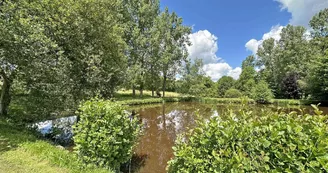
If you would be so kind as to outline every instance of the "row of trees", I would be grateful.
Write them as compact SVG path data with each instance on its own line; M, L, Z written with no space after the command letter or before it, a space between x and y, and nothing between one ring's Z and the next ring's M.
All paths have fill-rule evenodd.
M205 97L229 97L246 96L253 98L263 94L254 91L262 91L258 88L269 86L268 90L262 90L269 99L271 95L276 98L297 99L310 99L327 100L328 96L327 65L327 56L328 10L325 9L313 17L310 23L311 29L307 29L301 26L295 26L289 25L284 27L280 35L281 39L277 40L271 38L263 41L263 44L259 46L258 51L256 55L249 56L242 62L242 73L237 81L232 78L227 76L222 77L218 82L213 82L205 73L202 69L203 65L202 61L199 59L192 62L186 62L179 70L180 79L174 80L175 76L171 75L169 82L169 90L171 91ZM154 86L148 85L146 89L152 89ZM164 81L163 77L160 74L158 79ZM146 82L152 84L152 82Z
M275 98L298 99L307 99L328 100L328 52L328 9L325 9L313 17L310 23L311 29L311 33L307 32L307 29L301 26L295 26L289 25L282 29L280 41L272 38L263 41L263 44L259 46L258 51L256 56L250 56L245 59L242 64L242 72L239 79L236 81L231 78L226 76L221 78L217 83L218 93L218 97L225 97L225 92L231 88L239 90L241 94L250 97L254 97L253 92L254 88L261 82L263 86L267 83Z
M170 13L167 8L161 13L158 0L114 0L110 1L102 0L82 0L78 1L70 0L51 1L47 0L23 0L17 1L5 0L0 5L0 72L2 83L0 102L0 115L7 115L9 106L17 111L10 114L43 115L49 115L49 113L58 113L64 110L74 110L81 100L97 96L108 98L112 97L115 90L122 85L140 89L141 95L146 84L150 84L153 91L160 87L158 79L162 76L163 86L165 96L166 80L175 77L179 67L187 56L186 46L189 42L187 37L191 29L182 24L182 19L174 13Z
M229 76L224 76L216 82L212 81L210 77L206 76L203 70L203 62L199 59L195 60L193 63L187 62L182 69L181 74L181 78L171 83L174 83L175 91L181 93L190 94L195 96L208 97L233 98L238 98L242 96L246 96L250 98L256 99L257 101L266 102L272 98L272 94L269 88L267 83L259 77L255 69L255 64L256 58L253 56L249 56L243 61L242 66L242 72L238 80L236 80Z
M136 87L140 90L140 96L143 96L143 91L146 87L152 89L152 94L154 97L154 91L162 88L164 97L168 78L169 79L174 78L183 62L186 61L188 54L186 48L189 43L188 36L192 29L183 25L182 18L178 17L176 13L169 13L167 7L161 14L160 12L158 0L146 0L142 1L132 0L127 3L127 9L132 9L127 11L127 15L129 28L126 35L127 43L129 48L127 52L128 56L128 71L125 86L133 89L134 96ZM162 82L162 86L158 85Z
M277 98L301 99L299 98L309 99L328 100L328 92L327 88L328 84L327 77L328 73L327 68L328 63L327 58L328 42L328 9L325 9L314 16L310 22L311 30L310 28L311 33L308 35L306 28L299 26L295 26L289 25L282 30L281 38L278 42L273 39L265 40L258 50L256 64L261 69L258 74L259 77L267 82Z

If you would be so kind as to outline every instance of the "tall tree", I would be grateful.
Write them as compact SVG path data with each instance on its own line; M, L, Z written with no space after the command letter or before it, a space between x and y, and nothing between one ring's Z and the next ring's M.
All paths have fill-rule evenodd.
M218 91L218 96L223 98L225 94L226 91L230 89L234 86L236 81L231 77L229 76L224 76L217 81Z
M142 96L145 85L147 74L149 70L154 74L156 61L152 60L157 57L157 53L153 48L157 42L152 38L156 37L155 33L153 28L155 23L155 20L158 16L160 12L158 0L126 0L126 6L130 23L127 37L126 37L128 45L130 46L129 59L129 72L131 72L127 74L133 78L130 82L134 91L135 86L139 84L140 96Z
M0 73L3 84L2 87L0 102L0 115L7 115L9 105L11 101L11 90L13 83L17 78L19 76L24 76L34 70L39 69L36 71L51 69L54 63L56 63L58 59L53 55L60 50L54 42L45 35L44 30L44 26L40 25L39 21L32 14L39 9L32 4L25 1L4 1L0 8ZM35 73L33 77L39 75Z
M301 79L305 78L308 73L308 69L307 66L310 60L311 50L309 46L309 43L305 28L300 26L296 26L288 25L282 30L281 35L281 39L278 41L276 41L272 38L264 41L262 45L259 47L257 65L264 68L261 72L262 78L266 79L267 82L274 93L275 97L284 97L284 92L282 89L282 82L285 77L290 73L297 73L300 78Z
M202 68L203 68L203 63L201 59L196 59L194 62L188 61L186 63L182 71L181 70L182 78L180 79L181 83L181 86L179 86L179 92L191 94L190 88L194 85L201 83L202 79L203 78L205 74Z
M120 77L125 68L125 58L124 54L125 47L125 43L123 39L124 25L120 20L123 12L122 5L120 0L109 1L95 0L83 0L79 1L69 0L54 1L42 0L24 0L20 1L6 1L0 8L0 28L1 32L0 45L0 53L2 72L2 78L6 85L3 85L2 108L2 114L6 114L9 103L11 97L8 93L12 82L17 82L23 85L30 101L35 101L37 109L30 111L34 111L42 110L42 113L53 113L52 103L71 105L76 105L80 100L99 95L106 98L111 96L115 88L122 80ZM47 109L43 103L49 103Z
M242 68L242 72L238 80L237 80L235 85L236 89L240 90L245 95L249 97L250 97L251 91L255 86L255 82L256 72L253 66L248 66L243 69Z
M311 41L311 48L318 51L313 53L312 60L309 65L310 71L309 75L307 79L308 83L308 89L313 99L328 100L328 82L327 78L328 74L328 21L328 9L324 9L314 16L310 22L310 26L312 27L312 35L313 39Z
M251 67L255 67L255 56L251 55L247 57L242 63L242 69L246 69L245 68L250 66Z
M174 13L169 13L168 8L166 8L160 15L157 21L156 27L160 32L160 36L161 36L159 45L160 49L159 54L161 58L160 60L161 72L163 76L163 88L162 86L163 93L163 97L165 97L166 83L168 78L174 78L182 64L186 59L188 55L186 47L189 42L188 34L191 32L191 28L183 25L183 20Z

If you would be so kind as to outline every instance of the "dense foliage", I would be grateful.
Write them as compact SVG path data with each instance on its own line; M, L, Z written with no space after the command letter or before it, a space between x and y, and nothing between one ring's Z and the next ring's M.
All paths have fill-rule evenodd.
M273 95L270 89L269 88L268 84L264 81L260 81L252 90L252 97L256 102L261 103L269 103L273 97Z
M12 99L24 110L17 114L21 116L42 115L58 114L64 110L75 109L81 100L99 95L105 98L110 97L115 89L122 80L118 77L124 73L126 59L123 53L125 49L125 43L123 39L124 24L120 14L122 13L122 4L121 0L107 1L97 1L85 0L76 2L71 0L56 1L40 0L35 1L24 0L20 1L4 1L0 7L0 51L1 77L3 81L0 105L0 113L6 116ZM16 115L14 111L11 116Z
M218 80L217 83L218 87L217 85L218 89L218 96L220 97L224 97L226 91L233 87L235 85L235 81L232 77L226 76L224 76Z
M327 116L323 116L321 111L314 106L316 115L300 115L296 112L292 112L288 114L283 113L263 111L258 114L244 110L234 113L231 111L218 117L214 117L207 121L202 120L197 122L197 127L185 136L180 136L175 145L174 150L175 157L169 163L168 168L169 172L264 172L328 172L328 159L327 155L328 145L328 136Z
M227 98L238 98L242 96L242 93L238 90L233 88L228 90L225 92L225 93L224 97Z
M269 38L265 40L259 45L258 50L255 55L248 56L241 64L242 72L238 80L233 83L232 78L225 76L218 80L216 88L217 90L214 95L218 97L224 97L224 93L229 89L234 88L240 90L243 96L252 97L252 92L258 83L262 80L268 84L274 98L281 99L298 99L321 100L328 100L327 77L327 62L328 41L327 36L328 20L328 9L324 9L313 17L309 24L311 27L310 31L301 26L288 25L282 28L279 39L275 38ZM200 75L194 79L200 82L196 83L187 83L191 80L187 78L182 78L177 82L182 83L189 88L195 88L194 92L188 94L201 92L201 88L205 89ZM199 95L213 95L213 93L209 94L196 94ZM206 76L204 73L202 76Z
M133 117L126 112L124 107L119 104L110 101L96 100L90 100L82 104L78 110L79 120L74 129L74 134L75 149L80 159L87 164L94 164L98 166L103 167L118 169L120 165L128 161L132 156L133 147L135 146L140 132L140 126L137 118Z
M76 110L80 101L89 99L97 96L105 99L112 98L115 91L120 87L125 87L134 89L138 88L142 92L147 87L153 91L165 90L170 85L169 81L174 79L182 63L187 59L186 47L189 43L187 36L190 32L190 28L183 25L183 21L177 14L166 9L161 12L158 0L147 1L123 0L104 1L100 0L83 0L79 1L69 0L54 1L42 0L23 0L19 1L2 1L0 5L0 73L2 85L0 100L0 115L8 116L26 121L60 115L64 112L71 113Z

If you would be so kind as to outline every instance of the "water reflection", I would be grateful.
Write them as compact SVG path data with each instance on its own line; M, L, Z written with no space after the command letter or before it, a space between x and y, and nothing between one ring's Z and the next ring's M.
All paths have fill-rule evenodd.
M123 172L158 173L162 173L166 172L167 163L173 156L173 152L172 147L178 135L193 127L194 128L197 111L201 117L206 119L212 116L220 116L229 109L230 110L238 111L241 107L240 105L216 105L196 103L167 103L158 105L135 107L129 107L129 113L136 112L144 126L144 131L135 150L135 153L129 164L128 163L121 167ZM72 126L76 120L75 116L64 118L37 123L36 126L39 131L45 135L51 136L53 139L62 143L71 144L72 130ZM277 106L271 105L260 105L258 106L250 106L250 110L256 115L256 112L270 110L278 110ZM295 111L302 112L301 109L306 113L313 113L312 108L310 107L291 107L280 109L278 111L287 112ZM321 107L320 109L326 114L328 114L328 107ZM57 131L59 133L53 133Z
M64 146L68 146L72 144L72 139L73 135L72 128L73 124L76 122L77 118L76 116L72 116L70 117L66 117L53 120L49 120L42 122L37 123L32 126L37 129L41 134L48 138L52 139L54 142Z
M165 173L166 171L167 162L173 157L173 152L172 147L178 135L185 132L194 126L197 112L199 112L200 117L207 119L214 116L219 116L228 110L239 111L242 107L239 105L213 105L197 103L169 103L152 107L140 108L136 107L134 108L144 123L146 128L135 151L135 155L147 156L143 167L139 168L137 172L144 173L154 172L159 173ZM291 107L279 108L274 105L260 105L256 106L250 106L248 109L254 112L254 116L259 112L270 110L283 112L287 113L293 111L308 113L313 113L312 108L308 106L306 107ZM328 113L328 107L320 107L324 112ZM134 165L133 161L131 165Z
M151 108L140 108L138 112L142 120L147 120L146 129L143 136L141 137L140 142L135 151L137 155L147 155L148 157L146 161L144 166L138 171L141 173L156 172L160 173L165 172L168 160L173 157L173 152L172 147L178 135L186 131L191 128L195 125L195 113L200 112L203 117L207 118L213 115L218 115L219 113L215 110L215 106L207 105L203 104L187 103L170 103L156 106Z

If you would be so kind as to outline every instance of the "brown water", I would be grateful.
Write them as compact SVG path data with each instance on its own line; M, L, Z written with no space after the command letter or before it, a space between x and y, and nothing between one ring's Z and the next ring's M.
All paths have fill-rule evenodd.
M153 107L141 108L135 107L135 109L139 114L145 126L145 130L135 151L137 160L132 162L132 169L139 173L165 173L166 171L167 162L173 157L173 152L172 148L177 137L180 133L186 132L188 128L192 128L195 123L195 112L199 111L202 117L207 118L211 116L217 116L229 108L237 110L239 106L216 105L212 105L196 103L169 103L165 104L159 105ZM276 110L276 106L262 106L252 106L253 111L261 111L261 109L269 109ZM300 108L284 108L285 112L296 111ZM313 108L310 107L299 107L310 113ZM328 107L324 107L320 109L328 114Z
M144 125L144 132L140 139L139 143L135 149L135 153L131 162L123 167L124 172L145 173L165 173L166 171L167 162L173 157L173 152L172 148L178 135L184 133L195 125L195 115L198 111L201 117L208 118L212 116L219 116L222 112L228 109L237 110L241 107L237 105L216 105L197 103L165 103L167 104L150 105L152 106L130 107L129 111L133 110L139 114L140 120ZM71 126L76 121L76 117L67 117L54 120L50 120L36 124L37 128L44 134L48 134L55 129L61 129L65 134L53 134L49 136L57 142L70 143L69 139L72 135ZM278 107L271 105L267 106L263 105L258 106L250 106L250 109L255 112L264 109L269 109L276 110ZM308 106L302 107L284 108L283 111L287 112L294 111L298 111L299 108L303 109L307 112L312 113L312 108ZM328 114L328 107L321 107L320 109L326 114Z

